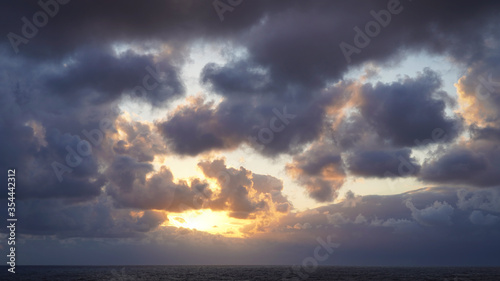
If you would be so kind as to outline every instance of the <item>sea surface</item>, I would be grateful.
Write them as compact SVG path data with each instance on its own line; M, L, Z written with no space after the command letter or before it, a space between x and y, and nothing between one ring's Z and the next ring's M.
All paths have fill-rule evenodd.
M460 281L470 280L485 281L500 280L500 267L355 267L321 266L314 268L308 268L310 274L303 268L294 269L289 266L18 266L15 274L7 272L8 267L1 267L0 280L33 280L62 281L81 280L85 281L98 280L121 281L144 280L263 280L348 280L356 281L363 280L371 281L382 280L392 281L401 280L415 281L423 280Z

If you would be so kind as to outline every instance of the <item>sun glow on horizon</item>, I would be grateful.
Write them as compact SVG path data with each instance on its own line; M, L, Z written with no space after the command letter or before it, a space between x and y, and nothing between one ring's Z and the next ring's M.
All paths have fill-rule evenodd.
M239 229L246 224L251 222L245 222L245 220L237 219L229 217L226 212L220 211L213 211L209 209L205 209L203 210L193 210L180 213L168 213L168 221L164 222L161 226L173 226L179 228L184 228L196 230L212 234L216 234L228 237L243 237L243 235Z

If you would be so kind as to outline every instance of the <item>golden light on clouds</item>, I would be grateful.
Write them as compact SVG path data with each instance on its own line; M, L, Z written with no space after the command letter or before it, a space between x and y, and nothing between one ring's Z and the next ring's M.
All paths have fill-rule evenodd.
M473 78L469 78L465 75L460 78L454 85L457 91L459 108L458 107L457 113L461 114L468 125L474 124L480 127L485 127L489 126L496 127L496 124L490 116L495 116L497 110L487 99L482 96L485 94L480 91L485 91L480 84L478 79Z

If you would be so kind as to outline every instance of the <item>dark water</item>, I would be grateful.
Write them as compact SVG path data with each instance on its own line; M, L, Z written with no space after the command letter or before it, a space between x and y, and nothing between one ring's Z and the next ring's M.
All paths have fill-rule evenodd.
M345 267L321 266L316 268L310 274L301 267L299 273L289 266L122 266L90 266L86 267L70 266L22 266L16 268L16 274L9 273L6 267L1 267L0 280L39 280L56 281L83 280L87 281L94 280L124 281L141 280L280 280L365 280L369 281L378 280L390 281L403 280L413 281L422 280L460 281L471 280L491 281L500 280L500 267L481 268L475 267L428 267L424 268L412 267ZM310 267L309 272L314 269Z

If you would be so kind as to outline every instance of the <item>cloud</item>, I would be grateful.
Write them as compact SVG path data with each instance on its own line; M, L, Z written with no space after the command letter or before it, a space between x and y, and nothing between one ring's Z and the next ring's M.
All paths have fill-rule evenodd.
M362 203L362 196L359 196L350 190L345 193L345 198L343 202L344 203L344 207L348 208L351 207L356 207L356 205Z
M460 209L465 210L475 209L482 210L490 212L500 213L500 192L498 188L492 188L476 190L471 190L463 188L458 190L457 193L458 200L457 205Z
M240 228L239 231L247 235L269 231L271 225L292 211L293 205L282 192L283 188L283 182L272 176L253 173L242 166L238 169L227 167L224 159L215 159L198 162L198 166L206 177L217 181L217 187L214 191L214 196L207 201L205 207L215 211L226 211L229 217L248 220L248 223Z
M88 200L100 194L102 188L106 182L106 178L101 175L98 170L98 157L94 154L84 157L74 156L69 151L78 151L77 145L83 140L78 136L67 134L62 134L57 131L50 132L43 136L44 132L39 125L32 124L11 128L0 126L0 131L5 132L0 151L4 156L2 166L15 168L19 171L32 171L24 177L19 177L18 184L24 186L17 193L24 198L59 198L80 201ZM63 172L64 181L60 181L55 170L60 171L58 165L54 166L56 162L60 165L67 165L68 157L78 168L65 167L72 172Z
M366 217L361 214L360 214L357 216L356 217L354 221L355 224L363 224L367 222L367 221Z
M471 222L474 224L481 225L493 225L500 221L500 217L489 214L484 215L482 211L476 210L474 210L469 217Z
M26 235L53 236L63 239L78 237L83 238L145 238L145 234L155 229L168 218L163 212L148 210L141 212L132 212L128 210L123 210L115 209L111 201L105 197L99 197L98 199L80 204L68 205L59 200L52 199L44 201L37 199L19 201L17 214L20 220L24 220L27 224L19 225L19 231Z
M211 210L225 210L229 211L228 216L241 219L251 219L260 218L256 221L264 220L271 220L276 216L275 212L283 214L291 210L292 205L282 193L283 187L283 183L279 180L271 176L255 174L248 170L242 167L238 169L227 167L224 159L216 159L211 161L207 160L199 162L198 166L202 171L206 177L216 180L220 189L215 197L211 199L208 205ZM256 225L257 229L263 227L262 225Z
M343 213L334 213L332 214L327 214L327 220L329 224L337 225L344 224L350 222L349 219L344 218L342 214Z
M338 196L337 192L345 181L345 174L342 159L339 152L326 144L315 144L303 153L295 156L292 162L286 165L287 172L299 183L305 187L309 196L319 202L324 202L331 201Z
M321 98L312 102L304 104L297 101L288 103L271 98L256 99L252 98L233 98L225 99L218 104L211 102L205 102L203 98L192 99L188 104L180 106L165 119L156 123L158 129L171 149L180 155L190 155L194 156L209 151L218 151L234 149L240 145L247 144L255 148L257 152L270 157L285 153L293 154L300 150L302 146L318 137L323 127L323 120L327 105L345 102L342 98L342 90L332 89L332 91L323 93Z
M269 75L263 68L253 67L244 61L234 63L234 65L228 65L222 66L211 63L205 65L201 74L201 81L209 86L212 91L225 96L230 97L250 95L254 96L256 95L263 96L267 94L279 93L280 92L287 93L281 89L273 89L279 85L272 85Z
M168 152L166 145L161 137L155 129L153 125L146 122L133 121L126 118L120 117L115 124L117 128L124 133L123 139L120 139L113 143L112 151L117 155L126 155L140 162L150 162L154 161L155 157L160 157L167 154Z
M350 156L346 161L348 166L349 171L358 176L383 178L402 177L413 175L419 172L420 166L416 159L410 156L412 151L409 149L397 149L395 150L357 151Z
M412 217L418 222L423 225L427 226L431 226L448 225L452 224L451 217L455 209L446 202L440 203L442 202L435 201L432 205L420 210L415 207L411 201L406 201L406 206L410 209L412 213Z
M267 260L269 255L273 255L271 260L289 262L300 261L314 249L317 237L333 236L330 240L341 245L334 251L344 259L329 259L323 264L348 265L356 260L362 264L406 265L410 264L407 253L411 251L411 262L425 265L436 264L445 265L459 262L466 263L473 261L467 256L473 256L475 261L487 264L495 256L486 250L497 245L498 223L485 226L472 223L477 222L477 214L457 207L457 189L443 187L434 189L423 189L404 194L363 196L361 203L347 209L342 202L319 207L301 212L292 212L270 223L266 231L257 232L244 239L216 236L194 230L160 226L167 218L160 212L149 211L137 212L114 208L112 200L104 200L72 206L61 205L59 201L53 201L50 210L40 201L25 201L20 209L23 220L31 223L22 225L23 234L44 235L57 234L60 238L87 237L86 240L65 240L77 242L65 245L83 254L82 261L86 257L85 253L101 244L99 239L88 239L94 237L134 237L134 242L125 243L109 242L101 246L112 252L119 248L125 253L135 252L137 257L126 261L133 264L138 258L147 261L163 258L170 264L181 260L186 262L191 258L201 261L205 258L199 256L200 249L209 252L212 258L227 262L243 254L249 258L246 262L253 264ZM66 251L59 244L61 240L53 245L51 254L45 258L59 262L58 255ZM411 210L404 202L412 202L425 208ZM482 211L483 219L495 221L496 216ZM340 218L342 223L334 225L328 224L328 219ZM178 251L178 257L170 260L166 252ZM422 222L436 226L431 233ZM25 242L35 247L36 241L30 239ZM460 260L452 249L460 249ZM453 224L449 224L450 210L453 214ZM466 190L468 194L479 191L471 188ZM473 246L465 242L472 240L477 241ZM495 189L478 190L493 192ZM55 243L49 239L43 243Z
M204 104L202 99L197 99L194 104L179 108L168 120L157 124L159 130L171 148L173 150L180 154L195 155L209 150L234 148L243 140L236 130L235 132L226 129L221 119L213 109L213 103ZM230 119L225 122L231 122Z
M445 101L436 98L434 94L439 91L442 84L438 74L426 68L416 79L409 78L390 84L378 83L374 86L370 84L363 85L361 89L362 95L362 100L360 108L363 117L373 126L380 137L396 146L406 146L410 147L422 145L424 140L433 138L432 142L452 141L458 135L461 129L460 118L451 119L445 116ZM443 130L439 139L434 138L435 129Z
M58 68L46 74L43 78L48 91L72 102L82 102L82 100L90 100L95 103L101 103L116 99L123 95L128 94L135 98L138 97L147 101L155 106L159 106L169 100L184 94L184 86L180 80L177 68L170 62L168 58L164 58L160 61L156 61L152 55L142 55L129 51L119 55L115 54L111 48L90 48L76 51L69 58L63 58Z
M467 70L455 85L458 96L459 112L464 116L466 121L471 126L475 139L495 139L498 134L499 123L500 117L497 110L500 103L499 79L500 73L497 66L500 60L498 53L500 47L499 40L496 36L491 35L483 40L485 50L467 69Z
M440 154L426 160L422 168L420 176L422 180L434 182L444 183L465 184L484 187L487 186L495 186L500 184L500 173L498 160L500 156L495 142L487 141L471 141L470 143L454 145L450 147Z
M401 0L402 13L391 16L391 22L347 63L338 45L342 42L352 43L358 26L363 29L376 13L387 8L387 1L345 2L319 1L244 1L221 22L210 1L74 1L58 5L59 10L30 36L23 35L23 24L43 9L37 2L3 1L0 10L5 23L0 28L5 37L0 46L0 165L4 171L13 167L19 173L17 195L20 225L27 263L69 263L65 258L79 252L77 260L92 263L120 262L213 263L293 263L310 254L317 237L333 234L340 244L338 263L355 264L497 264L498 258L490 250L498 248L499 122L498 57L498 1L442 1L438 3ZM168 167L154 168L168 156L199 156L221 157L222 153L249 145L264 157L290 156L286 171L322 206L298 213L285 195L283 181L271 175L257 174L243 167L231 168L222 159L202 160L198 166L206 178L176 179ZM218 210L249 223L240 230L249 240L214 236L199 231L162 226L167 219L166 214L188 210ZM417 53L448 58L452 67L467 70L457 83L458 99L443 91L442 73L427 69L413 78L403 77L391 83L366 83ZM344 202L329 204L350 176L385 178L412 176L424 182L448 185L394 195L356 196L350 192ZM198 47L218 53L208 55L198 74L202 92L199 98L185 98L177 108L173 102L188 93L188 81L183 80L190 67L201 63L192 59ZM149 123L130 120L122 110L124 100L161 109L164 119ZM85 132L96 132L105 118L111 125L95 145ZM67 158L79 163L59 179L52 163L68 164ZM438 145L422 164L415 158L430 143ZM91 143L92 153L83 157L73 154L84 141ZM358 69L366 70L359 81L346 79ZM12 43L12 32L28 39ZM116 248L122 250L120 257L112 256Z
M170 170L163 165L159 171L154 171L151 164L141 163L127 156L118 156L113 162L106 172L112 184L107 187L107 194L113 198L115 203L118 208L131 208L145 210L152 209L179 212L191 209L199 209L203 206L200 204L199 199L206 200L210 199L211 192L207 184L197 179L193 179L190 186L186 181L175 182L172 174Z

